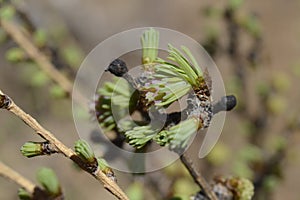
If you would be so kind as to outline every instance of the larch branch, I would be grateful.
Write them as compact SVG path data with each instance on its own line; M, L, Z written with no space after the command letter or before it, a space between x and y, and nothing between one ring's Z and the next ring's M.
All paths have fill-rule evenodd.
M36 134L40 135L43 138L48 141L56 147L59 151L61 153L70 159L74 162L81 166L80 159L74 151L66 146L59 140L49 131L47 130L41 125L30 115L26 113L19 107L15 104L11 98L6 95L0 90L1 101L0 104L0 108L6 109L21 119L30 127L34 130ZM102 182L105 188L118 198L122 200L128 200L128 197L126 195L118 185L114 181L109 178L100 170L98 170L94 173L90 173L88 169L82 168L86 171L92 175L98 180Z
M203 191L204 194L211 200L218 200L217 196L216 195L212 190L210 186L200 172L199 172L195 169L191 160L186 154L187 153L183 153L180 157L181 162L182 162L187 169L190 174L192 177L195 183L199 185L199 186Z
M31 182L15 171L0 161L0 176L1 176L5 178L14 182L23 188L28 192L31 194L33 194L35 190L36 186L36 185Z

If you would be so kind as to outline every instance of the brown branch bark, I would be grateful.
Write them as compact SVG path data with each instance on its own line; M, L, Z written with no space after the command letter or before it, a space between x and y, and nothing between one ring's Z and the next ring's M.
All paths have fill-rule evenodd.
M181 162L182 162L192 177L195 183L198 184L201 189L202 189L204 194L211 200L218 200L217 196L216 195L212 190L210 186L200 172L199 172L195 169L191 160L186 154L187 153L183 153L180 157Z
M33 117L26 113L19 107L14 103L12 99L11 99L0 90L1 102L0 103L0 108L6 109L21 119L30 127L35 131L35 133L39 135L52 144L64 155L80 166L82 166L80 162L79 161L81 160L72 149L71 149L66 146L54 136L51 132L47 130L36 121ZM128 200L128 197L126 195L118 185L114 181L109 178L100 170L98 170L94 173L90 173L88 169L82 168L86 171L92 175L98 180L103 183L104 187L105 188L118 198L124 200ZM4 102L6 102L5 105L1 105Z
M0 161L0 176L1 176L5 178L14 182L23 188L28 192L31 194L33 194L35 190L36 186L35 184L28 180L24 177L6 165Z

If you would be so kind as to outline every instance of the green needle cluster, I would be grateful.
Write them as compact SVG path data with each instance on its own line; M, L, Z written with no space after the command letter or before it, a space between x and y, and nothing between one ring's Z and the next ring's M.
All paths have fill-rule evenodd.
M83 160L88 162L89 163L93 163L95 160L95 156L93 151L89 144L85 141L83 140L79 140L75 142L75 151L77 155L83 159Z
M142 147L156 135L158 131L157 130L153 130L151 126L149 125L147 126L137 126L132 129L133 130L126 131L126 133L125 134L129 141L129 144L139 149L140 148Z
M61 188L57 177L53 170L52 170L48 168L41 168L37 173L37 178L38 182L42 185L47 192L53 196L58 196L60 193L61 195Z
M20 150L23 156L29 157L28 158L37 156L42 155L44 154L42 148L42 143L32 142L26 142L21 148Z
M132 98L133 89L124 77L112 82L106 81L98 91L100 97L96 103L96 110L97 118L101 126L108 130L114 130L125 134L128 143L136 148L141 148L152 140L163 146L169 145L169 148L173 150L185 148L187 146L190 136L198 131L201 126L201 121L191 116L180 123L171 125L170 127L163 127L160 131L148 125L140 126L129 123L125 126L123 122L130 109L130 114L137 110L143 115L143 112L149 110L152 105L157 110L170 105L181 98L187 95L195 88L200 88L199 85L204 83L203 74L195 58L187 47L183 46L178 49L170 44L168 46L168 55L166 59L158 58L159 32L152 28L144 32L141 38L141 43L143 51L142 59L142 63L145 67L141 77L134 78L136 82L141 84L138 88L140 95L138 100ZM117 113L119 120L117 124L113 115L112 109L119 109ZM118 81L124 81L120 85ZM143 104L141 112L141 101Z
M194 88L200 85L199 81L203 80L203 74L195 58L187 47L183 46L181 47L181 51L170 44L169 43L168 49L169 56L166 58L170 61L167 61L161 58L156 59L155 72L154 79L150 81L150 83L146 85L145 89L149 91L149 93L147 96L148 100L154 100L155 106L160 107L168 106L169 105L186 95Z
M157 141L160 145L160 143L164 143L168 144L170 149L175 151L184 149L188 144L190 137L198 131L199 127L199 120L195 118L191 118L187 119L172 127L159 133L158 136L155 141Z
M113 116L112 109L114 108L116 114L118 114L118 118L123 118L126 114L131 106L130 99L133 92L133 88L129 85L127 81L119 78L117 78L112 82L105 82L101 88L98 91L99 96L95 103L95 107L97 119L101 127L104 128L106 132L110 131L114 129L118 129L117 125Z
M142 48L143 52L142 63L144 64L148 64L153 63L156 59L158 55L159 37L159 32L152 28L146 31L145 31L141 38Z

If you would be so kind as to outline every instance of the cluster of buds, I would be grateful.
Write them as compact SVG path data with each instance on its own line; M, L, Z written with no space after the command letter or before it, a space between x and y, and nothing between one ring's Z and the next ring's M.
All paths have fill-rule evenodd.
M75 151L79 158L81 159L80 162L76 162L80 164L80 167L84 167L82 168L86 169L90 170L88 171L95 174L99 170L100 170L109 178L114 181L116 181L116 178L113 171L109 166L105 160L106 159L100 158L96 158L94 153L92 149L88 143L86 141L82 140L79 140L75 142ZM72 158L75 159L77 158Z
M143 51L142 62L144 66L144 71L139 77L133 78L129 73L126 63L122 59L117 59L112 62L106 70L115 75L120 80L126 80L127 84L118 84L107 81L99 90L100 97L95 105L98 120L100 124L110 130L112 126L120 133L125 135L129 144L137 148L141 148L149 142L154 141L163 146L168 145L171 150L180 151L186 147L191 135L202 129L209 127L213 115L221 111L227 111L232 109L236 104L236 100L234 96L226 96L213 105L211 93L212 83L209 77L207 70L203 73L191 51L183 45L180 50L169 44L167 61L158 57L159 32L153 29L146 30L141 38L141 42ZM111 110L113 106L119 106L126 110L130 109L130 114L135 111L139 111L144 121L129 123L131 127L122 128L122 123L114 121ZM187 101L187 107L179 113L164 113L163 110L184 96L188 96ZM168 119L162 127L157 127L150 124L149 111L160 119ZM120 99L118 104L114 103L116 96ZM125 122L126 112L123 117Z

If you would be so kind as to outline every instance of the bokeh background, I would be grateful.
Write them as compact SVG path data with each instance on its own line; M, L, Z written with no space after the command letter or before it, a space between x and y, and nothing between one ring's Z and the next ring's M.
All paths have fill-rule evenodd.
M208 49L222 74L228 94L235 94L238 98L238 107L227 115L223 132L214 150L207 158L199 160L197 156L198 150L196 139L189 151L197 167L209 180L218 175L247 177L254 181L258 189L255 199L284 199L295 200L300 198L300 175L299 171L300 163L299 111L300 45L300 0L245 1L233 11L227 11L230 5L229 1L190 0L186 1L172 0L130 0L126 1L116 0L56 0L48 1L28 0L14 2L18 9L26 14L37 30L33 35L36 41L46 53L52 56L54 51L59 59L52 60L57 66L61 66L60 59L67 64L67 68L60 69L72 79L85 55L99 43L113 34L133 28L149 26L170 28L181 32L193 38ZM67 145L71 147L78 136L74 126L70 99L62 97L61 91L29 60L18 62L11 50L18 46L4 34L0 27L1 33L0 56L0 88L14 99L16 103L37 119ZM0 111L0 159L5 163L31 180L35 182L35 172L42 166L51 167L57 173L67 199L77 200L86 199L114 199L96 180L75 169L71 162L59 155L40 157L28 159L21 155L19 149L27 141L41 141L39 137L32 134L32 130L24 125L22 121L5 111ZM181 196L185 198L197 192L197 188L178 162L162 172L154 172L144 177L133 177L129 174L116 172L120 186L132 194L135 199L162 199L161 194L167 193L171 196ZM0 177L0 200L17 199L18 186ZM43 49L45 37L50 49Z

